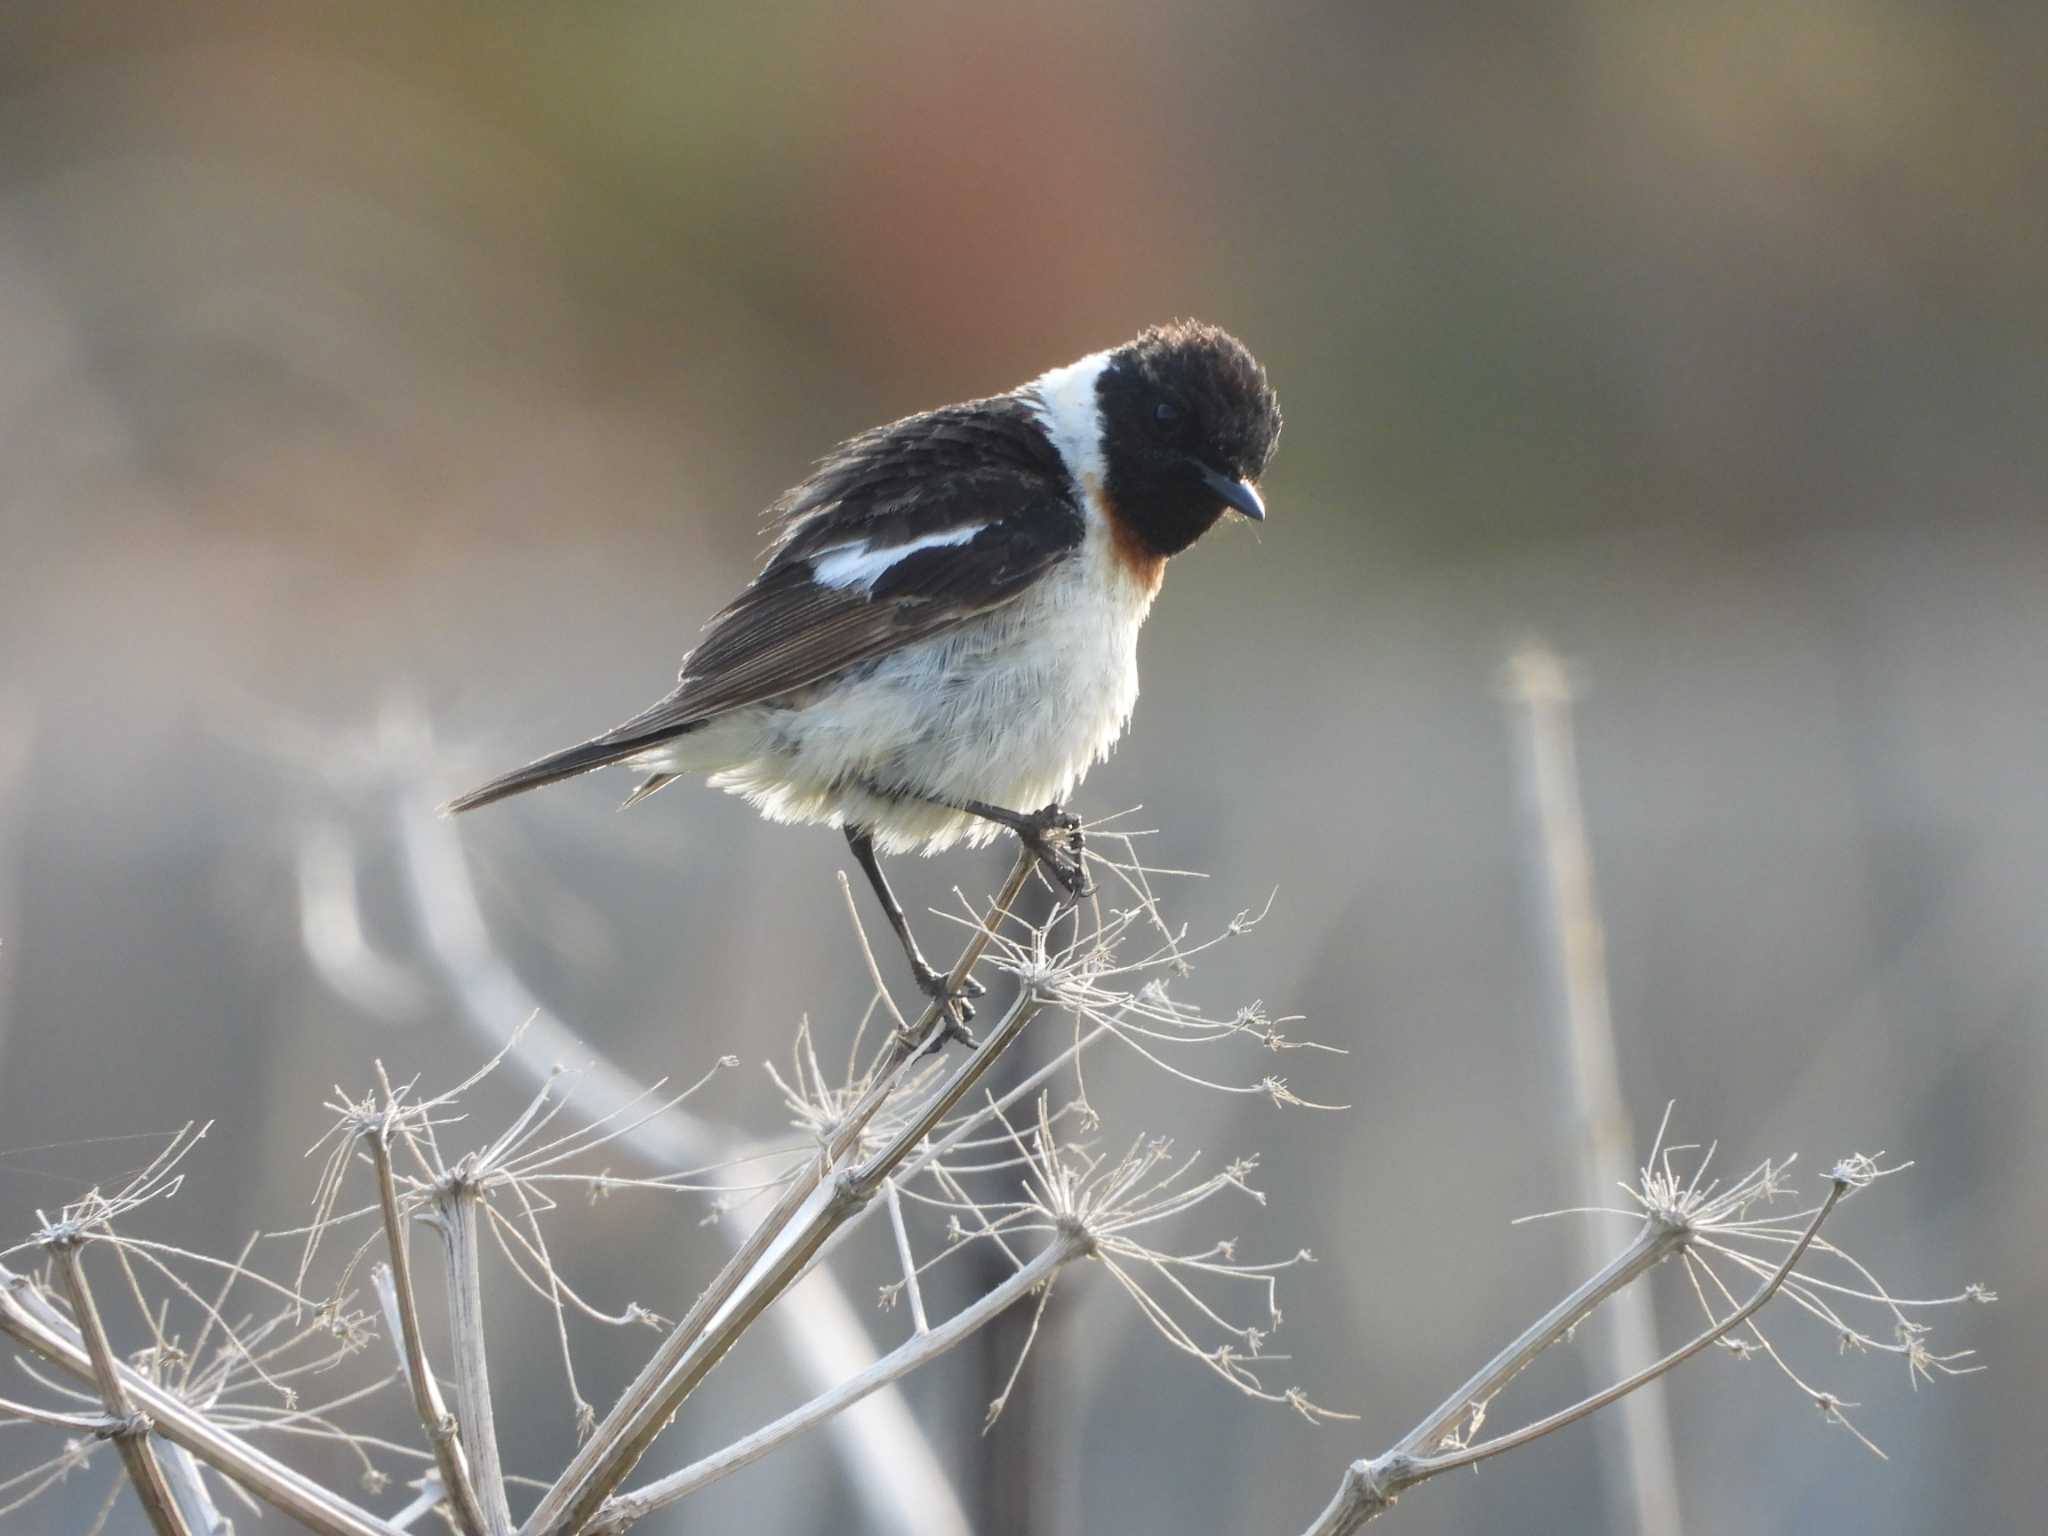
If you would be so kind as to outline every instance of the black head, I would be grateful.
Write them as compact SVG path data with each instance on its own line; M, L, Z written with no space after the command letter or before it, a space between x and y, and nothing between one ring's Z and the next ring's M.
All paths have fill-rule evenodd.
M1111 353L1097 382L1106 491L1117 512L1150 548L1167 557L1186 549L1230 509L1262 521L1265 513L1255 486L1274 450L1282 424L1278 403L1261 366L1240 342L1220 328L1191 320L1150 329Z

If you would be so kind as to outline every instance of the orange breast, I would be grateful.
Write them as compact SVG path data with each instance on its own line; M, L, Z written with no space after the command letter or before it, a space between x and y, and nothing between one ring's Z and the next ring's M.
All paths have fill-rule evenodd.
M1163 581L1166 558L1149 547L1134 526L1122 515L1115 502L1100 483L1091 480L1088 490L1111 536L1112 552L1118 566L1149 598L1157 593Z

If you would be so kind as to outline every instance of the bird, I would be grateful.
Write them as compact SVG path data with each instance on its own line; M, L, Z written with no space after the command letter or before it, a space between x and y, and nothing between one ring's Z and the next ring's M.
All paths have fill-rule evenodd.
M1264 522L1260 483L1277 445L1282 415L1264 369L1242 342L1217 325L1180 319L1048 371L1007 392L912 414L844 441L769 508L772 541L759 572L708 624L666 697L613 729L500 776L446 803L444 813L460 813L606 766L623 764L645 775L624 803L631 807L685 774L745 797L770 821L839 827L897 937L919 988L963 1031L981 986L969 977L957 990L922 955L878 857L986 844L1006 830L1018 837L1064 901L1090 894L1081 822L1064 807L1090 767L1109 756L1138 702L1137 639L1171 560L1228 515Z

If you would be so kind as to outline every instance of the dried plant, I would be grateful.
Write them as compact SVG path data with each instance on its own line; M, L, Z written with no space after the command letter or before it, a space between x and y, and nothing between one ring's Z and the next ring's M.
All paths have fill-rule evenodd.
M615 1170L736 1061L709 1062L688 1088L621 1091L609 1067L548 1072L500 1126L472 1117L484 1082L531 1065L533 1025L510 1032L476 1073L433 1092L372 1062L367 1087L336 1090L311 1148L311 1218L219 1261L140 1235L151 1211L177 1191L205 1131L190 1128L118 1190L77 1200L1 1257L0 1327L19 1347L31 1402L0 1402L0 1411L61 1438L52 1454L0 1486L0 1514L84 1470L110 1442L156 1531L224 1532L223 1502L264 1503L329 1536L390 1536L436 1513L464 1536L618 1533L841 1416L1028 1300L1032 1322L987 1424L996 1425L1059 1283L1071 1267L1098 1269L1163 1342L1244 1395L1322 1423L1351 1416L1320 1406L1273 1345L1285 1272L1311 1257L1243 1258L1232 1240L1184 1235L1219 1201L1262 1201L1254 1156L1214 1163L1165 1136L1108 1134L1087 1094L1087 1060L1119 1047L1183 1085L1252 1095L1284 1109L1321 1108L1280 1074L1212 1064L1219 1050L1316 1051L1258 1005L1210 1013L1178 992L1204 951L1255 930L1264 912L1247 911L1199 941L1166 917L1135 837L1107 824L1090 830L1100 897L1035 924L1017 915L1034 866L1022 857L987 905L961 904L956 980L981 963L1012 984L975 1044L948 1052L949 1022L935 1009L902 1015L869 966L830 1068L822 1030L799 1026L786 1065L767 1069L788 1121L785 1133L630 1173ZM1915 1380L1969 1368L1928 1345L1920 1303L1898 1299L1819 1232L1842 1199L1894 1171L1867 1159L1839 1163L1819 1203L1781 1215L1785 1167L1767 1162L1723 1191L1660 1139L1631 1194L1635 1239L1384 1455L1354 1464L1313 1532L1351 1531L1424 1478L1496 1455L1592 1412L1710 1345L1767 1356L1790 1373L1756 1316L1778 1294L1856 1347L1899 1352ZM901 1267L878 1299L908 1336L777 1419L676 1471L634 1482L639 1459L733 1346L804 1276L866 1229ZM1488 1440L1478 1430L1500 1388L1593 1308L1675 1255L1708 1319L1691 1344L1565 1412ZM695 1202L735 1241L723 1268L689 1303L593 1295L558 1236L565 1196ZM489 1375L512 1303L545 1309L580 1444L549 1476L521 1479L503 1467ZM619 1399L601 1413L578 1386L577 1351L592 1329L654 1329L660 1342ZM1004 1276L949 1316L934 1316L930 1277L971 1251L998 1256ZM1029 1027L1058 1032L1045 1063L998 1094L989 1069ZM283 1457L307 1441L344 1446L357 1468L353 1489L315 1482ZM117 1349L101 1291L121 1295L127 1351ZM1792 1376L1801 1391L1842 1424L1850 1406ZM385 994L419 997L421 985L387 965Z
M1969 1351L1935 1355L1919 1316L1929 1309L1996 1298L1980 1285L1931 1301L1896 1298L1860 1263L1819 1233L1842 1201L1911 1165L1883 1166L1880 1156L1851 1155L1833 1165L1819 1201L1785 1213L1770 1208L1795 1196L1787 1178L1792 1161L1764 1161L1726 1187L1705 1178L1715 1152L1711 1146L1686 1170L1677 1160L1697 1147L1665 1146L1670 1108L1634 1185L1623 1185L1631 1206L1591 1208L1590 1213L1628 1217L1638 1229L1627 1247L1519 1336L1387 1452L1350 1464L1336 1494L1306 1536L1343 1536L1386 1511L1406 1489L1442 1473L1477 1464L1569 1426L1635 1392L1711 1346L1742 1357L1761 1352L1833 1423L1845 1428L1873 1453L1883 1453L1848 1421L1849 1403L1802 1380L1764 1333L1756 1315L1780 1293L1828 1327L1842 1347L1899 1353L1914 1381L1968 1372ZM1675 1256L1680 1259L1706 1324L1686 1343L1624 1379L1523 1427L1483 1439L1478 1434L1498 1393L1540 1354L1569 1335L1590 1313ZM1843 1280L1800 1265L1810 1254L1830 1261ZM1846 1318L1859 1307L1871 1311L1874 1321L1859 1327ZM1740 1299L1729 1279L1755 1285Z

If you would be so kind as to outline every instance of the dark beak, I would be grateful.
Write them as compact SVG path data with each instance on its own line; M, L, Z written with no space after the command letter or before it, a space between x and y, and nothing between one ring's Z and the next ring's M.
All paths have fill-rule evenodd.
M1266 509L1257 489L1248 481L1231 478L1197 461L1196 468L1206 486L1229 507L1254 521L1265 521Z

